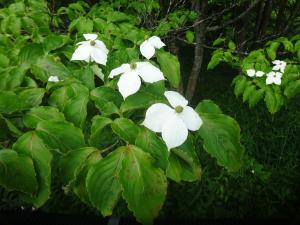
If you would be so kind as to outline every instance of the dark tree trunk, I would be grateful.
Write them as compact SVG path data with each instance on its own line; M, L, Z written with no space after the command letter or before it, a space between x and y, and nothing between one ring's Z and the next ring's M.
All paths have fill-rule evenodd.
M188 82L186 89L186 95L187 99L191 100L194 95L198 81L203 61L204 51L205 38L206 30L206 25L204 22L196 25L194 29L195 30L196 44L194 52L194 60L192 69L189 77ZM200 1L196 0L193 3L193 7L196 12L197 12L199 16L198 21L205 19L207 15L208 0L205 0L201 1L201 5L200 6Z

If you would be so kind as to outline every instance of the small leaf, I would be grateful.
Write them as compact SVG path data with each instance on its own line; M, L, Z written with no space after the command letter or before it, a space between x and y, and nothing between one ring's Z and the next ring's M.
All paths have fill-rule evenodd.
M112 129L120 138L129 143L134 144L140 128L132 121L128 119L124 118L119 118L115 120L114 120L112 124L111 125Z
M0 151L0 184L9 190L14 190L22 192L27 194L34 195L36 192L38 187L33 163L32 159L27 156L23 155L19 155L16 151L5 149Z
M37 124L42 121L48 121L46 120L57 121L65 121L64 115L60 112L59 112L57 108L49 106L41 106L33 108L23 117L23 122L26 127L31 128L36 128Z
M63 153L84 147L85 147L85 143L83 134L81 129L77 128L71 123L60 121L43 121L38 124L36 129L38 132L39 137L41 137L46 145L51 149L55 149L58 150Z
M164 75L169 81L173 87L178 88L179 85L181 80L180 71L180 64L177 57L167 52L160 50L161 51L156 51L157 56L157 60L160 65L162 71Z
M124 157L124 147L120 147L109 154L104 158L93 165L89 171L87 177L87 189L89 197L91 202L104 216L108 216L112 214L113 209L117 203L119 199L121 191L121 186L119 180L119 173L122 166L122 162Z
M27 132L17 140L13 146L14 150L21 154L27 155L27 156L32 158L36 171L38 184L39 186L38 190L37 195L33 196L25 196L26 200L33 203L35 207L40 207L50 198L51 188L51 165L52 155L43 142L37 135L36 132Z

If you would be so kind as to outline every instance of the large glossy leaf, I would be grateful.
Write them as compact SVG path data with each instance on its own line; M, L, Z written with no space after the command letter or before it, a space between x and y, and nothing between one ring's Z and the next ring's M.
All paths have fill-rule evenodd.
M111 125L112 129L120 138L129 143L134 144L140 128L132 121L128 119L124 118L119 118L115 120L114 120L112 124Z
M168 160L169 153L167 148L163 141L158 137L151 131L145 128L141 129L140 130L140 131L136 138L135 145L145 151L151 154L151 155L157 162L158 166L164 170L167 168L169 163Z
M93 153L98 151L97 149L90 147L85 147L68 152L67 154L60 158L59 164L60 172L60 176L64 185L68 185L75 181L76 177L79 173L80 170L84 167L86 159Z
M37 194L33 197L28 197L26 198L36 206L34 207L40 207L49 199L51 190L51 165L52 155L43 142L42 139L37 136L36 132L27 132L17 140L17 142L13 145L13 149L19 153L26 155L32 158L36 172L38 184L38 189Z
M116 142L117 138L112 131L111 127L109 126L113 121L109 118L97 115L92 120L91 134L89 140L89 144L94 147L99 148L103 148L108 146Z
M122 97L119 92L118 92L111 88L107 87L99 87L93 90L92 90L90 95L92 100L94 101L97 108L100 109L103 114L107 114L108 115L113 114L117 114L119 113L119 109L118 108L123 100L122 101Z
M180 74L180 64L177 57L167 52L163 51L156 51L157 55L157 59L160 65L162 71L164 75L170 82L173 87L178 88L181 79Z
M242 165L243 158L244 154L244 148L240 141L240 129L238 123L232 118L226 115L219 113L208 113L201 111L203 108L200 102L196 109L203 121L203 124L198 132L204 143L203 147L209 154L216 158L219 165L223 166L230 171L234 172L238 170Z
M83 127L86 119L87 113L87 106L89 98L89 93L88 88L87 88L83 85L76 83L71 83L71 84L64 86L54 90L49 99L49 103L50 105L58 107L64 114L67 120L74 123L75 125L79 127Z
M65 121L65 119L63 113L59 112L57 108L49 106L40 106L38 107L32 108L23 118L23 122L26 127L31 128L36 128L37 124L42 121Z
M5 70L4 72L0 73L0 90L13 90L13 89L18 87L21 86L22 83L26 72L28 70L28 66L27 66L24 64Z
M21 97L15 94L14 92L10 91L0 91L0 113L7 113L7 114L23 110L31 108L30 107L30 105Z
M14 190L22 192L27 194L34 195L36 192L38 187L33 162L31 158L27 156L23 155L19 155L16 151L10 150L5 149L0 150L0 184L9 190Z
M41 121L37 126L36 130L38 131L38 135L42 138L44 142L50 149L54 149L59 151L63 153L84 147L85 147L85 143L83 134L81 129L75 127L72 123L60 121Z
M124 156L124 147L120 147L92 166L88 173L87 182L87 188L90 200L95 207L105 216L111 215L114 207L117 203L120 196L121 190L121 186L119 182L119 174Z
M158 214L159 211L162 207L166 196L167 186L167 180L162 170L154 166L154 159L150 155L139 148L132 145L128 145L124 151L125 153L120 174L120 181L123 188L123 197L126 201L129 209L133 212L138 221L144 224L152 224L153 220Z
M201 178L201 172L202 174L201 168L198 157L195 150L195 147L193 139L190 135L184 144L176 148L172 149L171 150L169 157L169 166L167 170L167 176L177 182L183 181L187 181L191 182L193 181L200 180Z
M16 92L17 95L23 99L29 106L34 107L40 105L44 96L45 92L45 89L43 88L21 88L23 89L18 89Z

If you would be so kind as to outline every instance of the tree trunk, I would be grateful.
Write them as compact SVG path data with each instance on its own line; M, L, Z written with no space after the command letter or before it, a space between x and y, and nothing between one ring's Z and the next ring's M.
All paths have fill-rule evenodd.
M194 60L192 69L189 77L188 82L186 89L186 94L185 94L188 100L191 100L194 95L197 85L203 61L205 39L206 27L205 23L200 23L195 26L194 31L195 29L196 44L194 52ZM205 0L201 1L201 7L200 5L200 1L198 0L194 0L193 2L193 6L194 10L198 13L199 17L198 19L199 21L205 19L207 15L208 0Z

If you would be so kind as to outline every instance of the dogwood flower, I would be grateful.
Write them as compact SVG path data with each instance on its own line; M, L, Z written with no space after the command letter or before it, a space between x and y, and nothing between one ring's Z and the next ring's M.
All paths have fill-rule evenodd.
M275 83L273 84L280 85L281 83L282 73L273 71L272 71L268 73L267 76L266 83L267 85L271 84Z
M94 61L99 64L106 65L107 59L108 50L103 42L99 40L96 40L98 36L97 34L83 34L83 35L86 40L86 41L79 42L77 45L79 45L73 54L71 60L82 60L88 62L92 62Z
M155 48L157 48L159 49L166 45L161 41L161 39L160 38L156 36L153 36L143 42L140 46L140 51L143 56L148 59L150 59L155 53Z
M253 69L249 69L246 71L248 76L250 77L254 77L254 76L258 77L262 77L265 73L262 71L256 71Z
M272 63L275 65L273 66L272 70L277 71L279 70L281 73L285 73L284 72L286 66L286 62L278 60L274 60Z
M59 82L59 78L56 76L51 76L48 78L48 82L55 82L53 83Z
M135 93L139 90L141 85L141 81L140 76L145 82L152 83L165 79L163 74L158 68L154 66L149 62L136 62L138 63L128 64L123 64L119 67L112 70L109 75L109 78L112 78L120 74L121 74L121 76L117 84L118 86L119 91L123 97L124 99L130 95L134 94Z
M173 108L167 105L162 103L158 103L154 104L147 109L145 119L142 124L149 129L155 132L162 132L162 137L168 148L169 149L180 146L184 143L187 138L188 134L188 130L195 131L199 129L203 123L199 115L189 106L187 106L188 102L183 96L176 92L172 91L166 91L164 94Z

